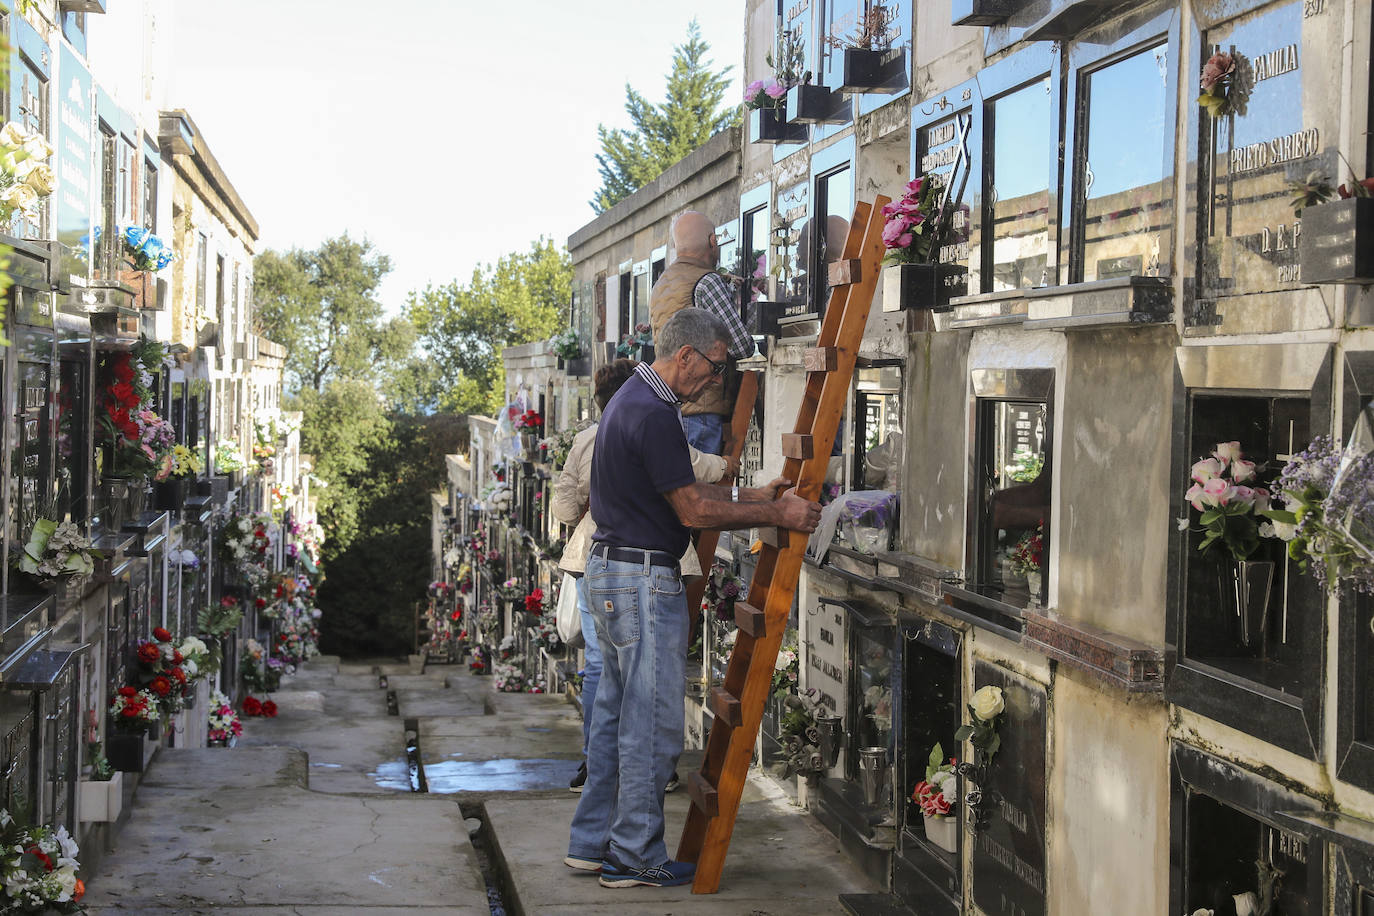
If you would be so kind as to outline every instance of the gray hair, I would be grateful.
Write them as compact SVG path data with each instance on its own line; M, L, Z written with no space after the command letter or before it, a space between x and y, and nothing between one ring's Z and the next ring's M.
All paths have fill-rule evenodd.
M700 308L688 307L680 310L671 316L660 331L655 342L655 357L672 357L684 346L691 347L703 352L707 351L717 342L729 343L728 329L715 314Z

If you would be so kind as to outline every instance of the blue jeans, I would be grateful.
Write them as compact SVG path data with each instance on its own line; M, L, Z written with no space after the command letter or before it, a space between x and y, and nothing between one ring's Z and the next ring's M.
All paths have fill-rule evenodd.
M664 840L664 788L673 773L683 747L687 621L685 591L677 570L638 562L609 561L594 554L587 559L585 579L603 663L588 743L588 776L570 829L569 855L593 859L611 859L621 866L638 869L662 865L669 860Z
M683 415L682 423L688 444L701 452L714 455L721 455L723 450L723 416L719 414L705 414Z
M602 658L594 621L590 611L587 596L587 580L584 574L576 579L577 596L580 614L581 629L585 643L582 688L581 692L582 700L584 741L583 750L584 757L588 756L588 747L595 699L602 669Z

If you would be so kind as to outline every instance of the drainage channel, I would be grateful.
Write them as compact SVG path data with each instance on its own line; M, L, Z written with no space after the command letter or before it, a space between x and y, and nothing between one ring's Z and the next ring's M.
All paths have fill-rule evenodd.
M518 906L508 911L505 899L517 899L510 894L506 875L498 863L499 855L492 847L486 809L479 803L459 805L475 853L477 864L486 885L490 916L521 916ZM406 718L403 723L409 781L412 793L430 793L421 753L417 718Z
M491 916L523 916L516 897L511 891L506 871L501 861L499 851L494 846L484 805L476 803L460 804L460 809L468 826L470 841L476 855L477 863L487 887L488 902ZM512 901L508 907L507 900Z

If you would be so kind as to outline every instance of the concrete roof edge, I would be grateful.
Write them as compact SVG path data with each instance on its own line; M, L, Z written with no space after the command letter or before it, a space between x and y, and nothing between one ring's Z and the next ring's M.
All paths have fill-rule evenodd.
M211 152L203 136L185 109L160 110L159 146L169 150L171 145L164 145L164 124L169 119L183 119L190 127L194 136L192 158L207 178L222 195L255 242L260 238L259 225Z

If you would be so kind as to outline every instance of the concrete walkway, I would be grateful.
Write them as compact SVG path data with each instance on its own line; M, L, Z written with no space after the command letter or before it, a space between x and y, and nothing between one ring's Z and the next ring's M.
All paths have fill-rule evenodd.
M491 913L489 885L497 889L509 914L738 914L752 916L839 913L838 894L876 891L849 863L829 835L764 777L752 779L740 812L720 894L694 897L689 888L604 890L594 876L561 865L576 797L566 786L579 761L581 722L572 706L553 696L494 693L491 678L470 676L463 667L352 664L320 658L283 682L276 719L248 719L238 748L159 751L139 787L131 815L96 873L86 875L91 913L201 914L229 909L244 916L290 913L312 916ZM407 764L405 722L415 719L429 794L413 793ZM686 795L668 796L670 850L688 810ZM397 714L387 714L387 690L395 691ZM679 769L684 775L697 760L689 755Z

